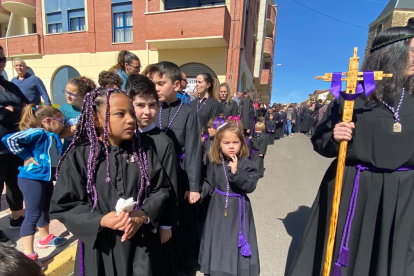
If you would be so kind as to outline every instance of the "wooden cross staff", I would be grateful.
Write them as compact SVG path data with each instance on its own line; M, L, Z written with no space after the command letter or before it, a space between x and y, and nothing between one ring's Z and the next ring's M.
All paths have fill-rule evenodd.
M340 142L340 147L338 159L334 193L330 223L329 234L327 243L325 259L323 272L323 276L329 276L332 262L335 239L337 228L337 224L342 188L344 170L347 150L348 142L344 140ZM346 92L348 94L355 94L358 81L364 81L363 72L358 72L359 64L359 57L357 57L357 52L358 48L354 47L354 56L350 58L349 68L348 72L341 74L348 77L342 78L341 81L347 81ZM342 120L344 122L350 123L352 121L354 104L354 100L345 100L344 109ZM392 77L392 74L385 74L381 71L376 71L374 74L374 80L381 80L386 77ZM322 79L326 82L332 81L333 73L328 73L323 76L314 77L317 79Z

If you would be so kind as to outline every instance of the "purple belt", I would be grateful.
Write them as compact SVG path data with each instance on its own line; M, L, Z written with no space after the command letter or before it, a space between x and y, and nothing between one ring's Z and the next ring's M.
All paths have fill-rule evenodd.
M245 257L250 257L251 255L251 251L250 246L247 240L246 227L246 216L245 199L246 195L244 194L231 193L227 194L226 192L221 191L217 188L215 188L215 190L219 195L232 197L236 197L238 198L239 206L239 235L238 246L240 249L240 254ZM242 219L243 221L244 234L242 234ZM243 217L242 214L242 202L243 204Z
M340 246L339 252L332 275L335 276L342 276L341 267L347 267L349 262L349 247L348 247L353 219L354 217L357 200L360 178L361 171L383 172L387 172L406 171L414 170L414 167L403 167L396 169L383 169L372 167L367 167L360 165L356 165L357 171L355 177L354 184L349 206L345 225L343 231Z
M181 169L182 163L185 157L185 153L181 154L176 154L176 156L178 163L178 164Z
M255 154L259 152L259 150L251 150L250 160L252 160Z

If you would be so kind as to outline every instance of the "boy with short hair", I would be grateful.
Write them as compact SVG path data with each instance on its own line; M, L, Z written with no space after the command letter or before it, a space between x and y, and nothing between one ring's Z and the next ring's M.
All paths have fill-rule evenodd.
M190 204L196 203L200 198L202 150L200 137L201 129L200 121L196 112L188 106L184 104L177 98L177 94L180 89L181 76L181 72L178 66L171 62L159 62L149 69L148 74L154 83L160 100L162 104L156 115L156 125L163 131L173 140L178 163L178 176L179 182L178 190L180 222L180 228L178 240L181 251L181 259L179 263L181 271L185 273L193 273L198 264L198 255L200 239L196 206ZM182 200L187 198L188 202Z
M171 187L168 200L164 208L160 226L158 230L160 235L161 243L152 244L149 248L152 254L148 254L153 258L151 262L155 268L153 269L158 269L154 275L160 275L165 276L169 275L176 276L176 270L173 251L171 242L168 242L172 236L172 232L171 228L177 226L178 222L177 180L177 164L175 154L174 144L172 140L154 124L155 115L159 106L158 96L152 81L145 76L137 74L133 74L128 78L125 88L133 103L135 114L137 119L139 135L143 143L149 146L156 152L157 156L171 183Z

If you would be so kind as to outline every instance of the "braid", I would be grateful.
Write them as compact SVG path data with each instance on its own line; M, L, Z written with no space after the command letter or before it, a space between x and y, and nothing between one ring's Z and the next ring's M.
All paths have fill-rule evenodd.
M95 179L97 165L101 150L99 136L94 123L94 115L98 107L104 103L106 106L105 123L103 131L103 141L105 156L107 162L106 167L106 182L113 184L110 175L109 147L108 146L108 128L110 111L109 100L112 93L121 93L126 95L125 91L111 88L98 88L86 94L83 104L82 111L72 141L67 150L62 156L58 164L57 169L56 178L58 178L61 166L68 153L73 149L77 148L86 142L90 141L90 151L87 163L87 178L86 189L88 194L90 194L93 202L93 211L96 207L98 202L98 196ZM137 197L137 208L140 208L145 202L147 195L147 191L150 184L149 178L147 157L141 145L140 137L135 135L132 141L132 152L140 171L140 188ZM105 103L101 100L105 97ZM136 119L134 112L132 116ZM137 129L137 122L135 119Z

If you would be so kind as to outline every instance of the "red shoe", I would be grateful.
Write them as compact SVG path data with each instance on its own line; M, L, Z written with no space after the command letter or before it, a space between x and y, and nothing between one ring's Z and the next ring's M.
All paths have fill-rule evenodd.
M37 253L36 252L29 255L26 255L28 258L34 261L37 261L39 257Z

